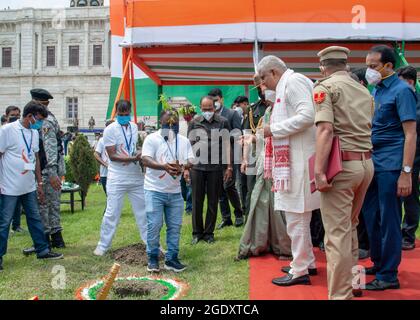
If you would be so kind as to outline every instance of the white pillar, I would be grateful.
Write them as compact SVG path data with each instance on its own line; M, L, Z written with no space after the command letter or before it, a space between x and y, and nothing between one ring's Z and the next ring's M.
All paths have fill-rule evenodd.
M62 66L62 57L63 45L62 34L62 30L58 30L57 41L57 56L56 66L58 70L61 70Z
M90 55L89 48L89 21L85 21L84 24L84 30L85 34L84 41L84 67L87 69L89 66L89 53Z
M108 21L105 23L104 40L105 38L103 51L104 53L104 65L107 70L110 66L110 62L109 64L110 58L109 54L110 52L110 34L109 36L110 29L110 25Z
M37 70L40 71L42 70L42 50L43 52L42 43L43 43L42 38L43 40L42 33L42 25L40 26L40 30L38 33L38 38L37 51L38 49L37 56Z
M20 71L21 67L21 39L20 26L16 25L16 42L15 40L16 46L15 50L16 54L16 70L19 71Z

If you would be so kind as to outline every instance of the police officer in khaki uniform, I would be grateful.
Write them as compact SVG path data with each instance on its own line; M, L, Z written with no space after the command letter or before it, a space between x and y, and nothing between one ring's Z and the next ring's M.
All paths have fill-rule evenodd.
M325 229L325 246L327 259L328 299L350 299L356 296L362 296L359 288L353 290L353 267L357 265L358 257L358 243L357 232L358 218L366 192L372 179L374 171L371 156L371 126L373 114L373 100L368 90L350 77L346 70L348 55L351 51L345 47L331 46L318 53L320 60L320 70L325 78L316 83L314 89L314 99L316 107L316 113L315 122L317 126L316 147L315 180L317 188L321 191L321 206L322 218ZM327 181L326 175L328 160L332 145L333 136L339 136L341 144L343 164L343 171L331 181Z

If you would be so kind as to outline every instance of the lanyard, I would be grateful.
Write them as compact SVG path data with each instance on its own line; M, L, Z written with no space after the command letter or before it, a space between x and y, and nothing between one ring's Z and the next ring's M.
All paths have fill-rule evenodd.
M132 131L131 124L129 124L130 128L130 140L128 143L127 137L124 130L123 126L121 126L124 137L129 155L131 155L131 151L132 135Z
M32 143L33 133L31 129L31 137L30 144L28 144L24 134L23 129L21 131L23 139L27 149L28 155L29 157L31 154L31 149Z
M178 160L178 138L176 134L175 139L175 157L171 149L167 139L164 139L167 145L169 151L173 159L176 161Z

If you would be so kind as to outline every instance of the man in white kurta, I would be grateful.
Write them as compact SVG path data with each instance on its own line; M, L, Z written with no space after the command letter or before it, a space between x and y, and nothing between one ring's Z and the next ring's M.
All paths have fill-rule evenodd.
M268 89L276 91L276 102L273 109L271 124L264 128L265 137L272 137L274 149L277 141L286 141L288 152L286 179L277 184L281 187L275 188L275 210L285 211L287 225L287 232L291 240L293 260L288 267L283 267L282 271L287 274L282 277L273 279L274 285L287 286L299 284L311 284L309 276L317 274L311 239L310 226L312 211L320 207L320 200L318 192L311 194L310 187L308 160L315 151L315 129L314 125L315 111L313 100L313 86L311 80L306 77L287 68L283 61L274 56L267 56L261 60L258 66L258 72ZM273 159L273 186L276 184L276 159ZM275 109L283 111L283 117L275 117Z

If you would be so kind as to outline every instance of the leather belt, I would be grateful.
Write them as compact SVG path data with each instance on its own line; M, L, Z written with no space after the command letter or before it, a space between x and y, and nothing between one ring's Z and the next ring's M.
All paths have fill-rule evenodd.
M368 160L372 158L372 154L370 151L366 152L360 152L346 151L342 151L342 160L345 161L357 161Z

